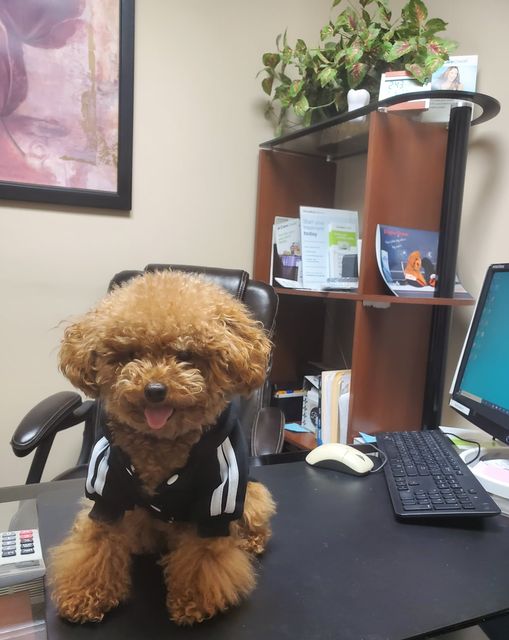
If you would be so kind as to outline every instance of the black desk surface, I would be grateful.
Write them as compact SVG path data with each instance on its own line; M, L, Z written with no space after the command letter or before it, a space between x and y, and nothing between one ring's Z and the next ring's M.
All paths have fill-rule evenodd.
M394 517L382 473L360 478L312 468L302 462L253 468L252 475L266 483L278 502L278 513L273 522L274 534L267 551L258 564L258 586L250 598L239 607L212 620L190 628L179 628L168 620L164 606L164 593L160 573L153 559L138 559L134 568L134 599L106 616L100 624L73 625L59 619L49 602L47 614L49 640L142 639L277 640L392 640L427 637L440 630L450 630L475 623L486 617L509 610L509 519L501 516L471 522L411 524L397 522ZM59 542L71 524L83 491L83 481L56 482L58 488L38 498L39 526L44 549Z

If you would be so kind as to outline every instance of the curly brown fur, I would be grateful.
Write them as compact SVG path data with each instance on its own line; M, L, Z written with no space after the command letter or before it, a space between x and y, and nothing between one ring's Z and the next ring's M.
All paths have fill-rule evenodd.
M192 447L215 421L235 394L248 394L264 383L271 345L260 324L252 319L244 306L220 288L198 276L168 271L141 276L114 290L92 310L66 329L60 352L60 368L73 384L92 397L101 398L106 409L109 429L113 442L128 455L149 495L166 478L185 465ZM77 518L70 535L52 553L50 572L53 598L61 615L74 622L99 621L108 610L129 598L131 554L159 551L168 592L167 604L171 618L181 625L203 620L241 601L256 585L251 555L262 552L270 535L270 518L276 510L268 489L257 483L248 483L243 518L230 524L230 536L218 538L200 538L193 524L169 524L151 517L146 510L137 507L116 524L107 524L88 518L86 509ZM164 402L156 407L167 419L151 417L154 408L143 391L153 381L164 385L167 390Z

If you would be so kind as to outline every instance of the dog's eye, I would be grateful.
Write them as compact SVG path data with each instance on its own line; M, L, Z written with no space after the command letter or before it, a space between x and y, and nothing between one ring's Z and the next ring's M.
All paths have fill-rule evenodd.
M179 350L175 355L177 360L181 362L188 362L191 360L192 356L189 350Z

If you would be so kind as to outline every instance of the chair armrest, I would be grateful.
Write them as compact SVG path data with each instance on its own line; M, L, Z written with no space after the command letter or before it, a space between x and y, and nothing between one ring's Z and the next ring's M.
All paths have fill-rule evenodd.
M258 412L251 433L251 452L253 456L259 456L269 454L278 453L282 451L284 440L284 428L285 422L284 415L277 407L263 407Z
M53 438L57 432L70 427L81 422L85 419L88 412L93 405L93 401L87 401L83 403L81 397L76 392L59 392L39 402L22 420L11 439L11 446L16 456L21 457L28 455L33 450L44 440L49 437Z

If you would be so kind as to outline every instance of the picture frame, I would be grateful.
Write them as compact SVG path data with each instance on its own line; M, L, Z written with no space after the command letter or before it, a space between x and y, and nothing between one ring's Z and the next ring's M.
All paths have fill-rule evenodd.
M0 199L93 208L130 210L132 199L134 44L134 22L135 0L62 0L58 3L48 1L47 26L39 16L33 16L34 24L30 24L30 14L21 3L12 4L12 15L0 15L0 23L4 18L4 29L12 28L11 40L17 47L7 53L11 65L18 64L7 91L0 90ZM34 72L39 60L42 71L41 76L49 75L46 82ZM39 87L43 100L35 101L33 95ZM59 90L66 94L59 102ZM55 95L49 97L49 86ZM48 61L55 64L54 71ZM109 20L112 15L119 20Z

